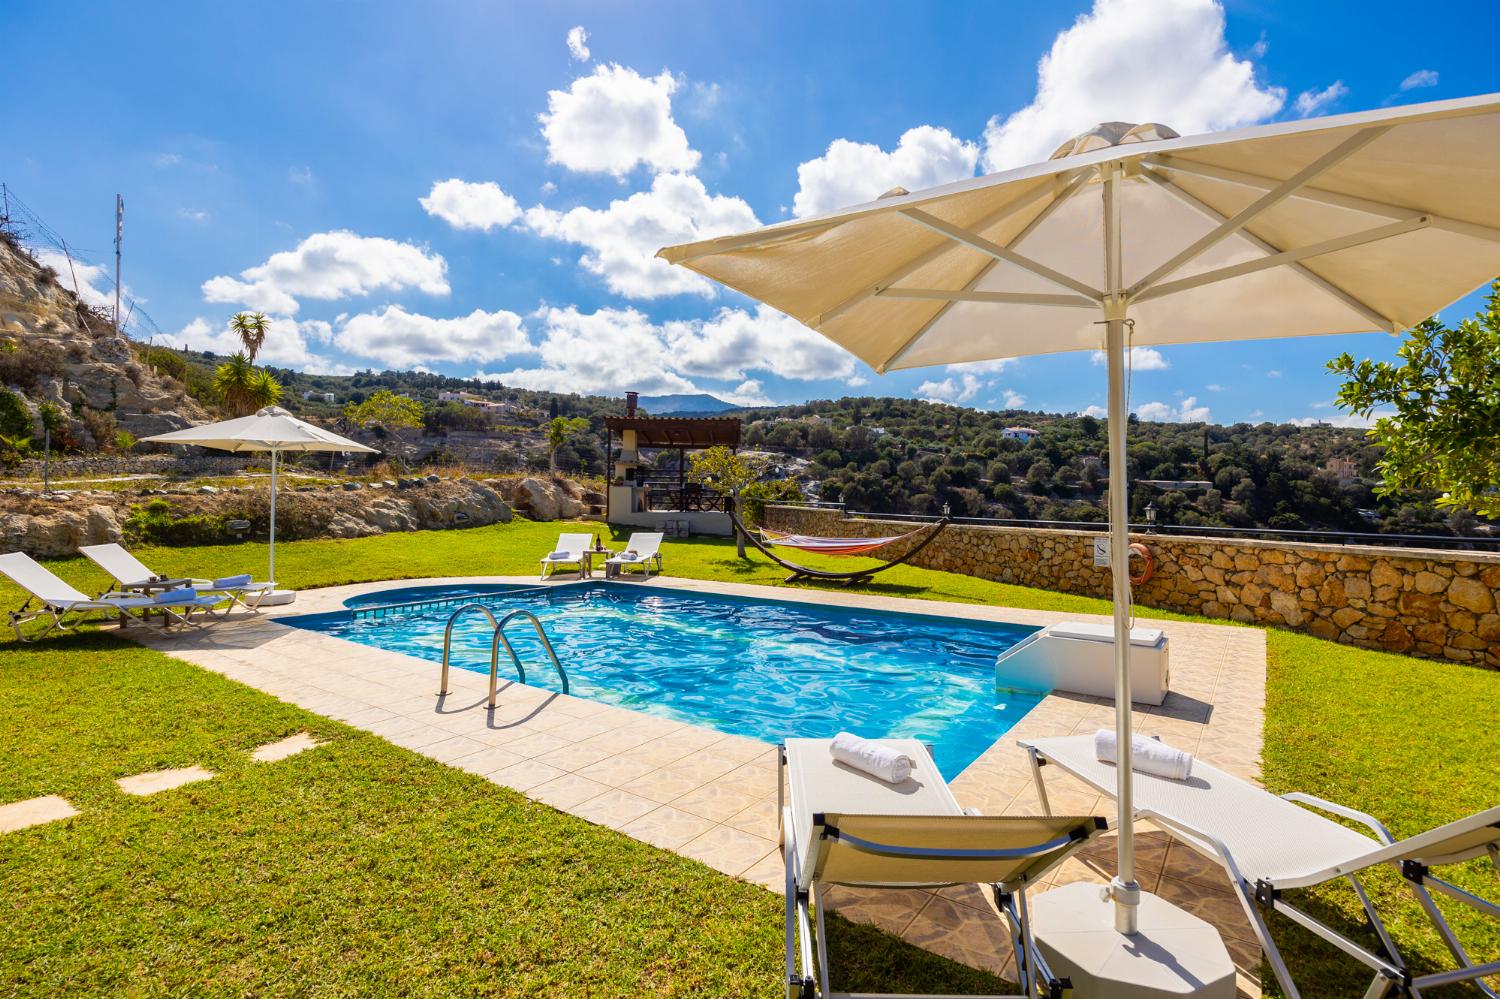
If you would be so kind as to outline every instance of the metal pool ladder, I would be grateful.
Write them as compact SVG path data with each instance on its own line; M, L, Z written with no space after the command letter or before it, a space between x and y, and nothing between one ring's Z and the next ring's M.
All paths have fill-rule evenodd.
M449 670L452 632L458 619L468 611L476 610L484 614L493 628L489 677L488 708L495 708L498 680L498 653L502 644L510 656L517 670L519 683L526 683L525 667L505 634L506 626L515 619L524 618L531 623L555 669L560 681L562 694L568 694L570 689L569 679L540 621L532 612L522 609L511 611L498 620L487 606L476 602L459 607L449 618L445 630L439 695L446 695L449 690Z

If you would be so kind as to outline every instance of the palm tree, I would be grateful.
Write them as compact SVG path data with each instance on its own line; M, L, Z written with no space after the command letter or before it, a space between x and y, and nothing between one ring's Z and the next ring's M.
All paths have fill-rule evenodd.
M269 320L263 313L257 312L253 313L241 312L232 317L229 324L231 330L238 334L244 346L249 361L252 365L264 342L270 326Z
M241 351L215 369L214 386L227 409L237 416L249 414L265 406L273 405L280 399L282 392L281 386L268 371L255 369L245 354Z

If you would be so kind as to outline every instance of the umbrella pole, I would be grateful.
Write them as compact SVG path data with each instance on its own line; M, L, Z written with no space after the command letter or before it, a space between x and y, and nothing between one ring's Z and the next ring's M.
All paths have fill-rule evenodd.
M1134 848L1131 691L1129 631L1130 621L1127 459L1127 420L1125 392L1125 335L1127 306L1123 296L1120 214L1117 186L1120 181L1120 165L1111 163L1105 170L1103 189L1107 296L1105 300L1105 344L1108 378L1108 424L1109 472L1108 513L1109 517L1111 588L1113 605L1117 762L1117 873L1108 890L1115 903L1115 930L1132 936L1137 932L1140 889L1135 876Z
M270 503L269 532L269 563L268 580L274 588L275 582L275 542L276 520L277 477L278 453L277 449L271 449L271 480Z

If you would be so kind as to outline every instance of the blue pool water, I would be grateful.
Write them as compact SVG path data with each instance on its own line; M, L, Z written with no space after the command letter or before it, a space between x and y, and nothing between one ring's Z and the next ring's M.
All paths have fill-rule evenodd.
M497 614L523 607L538 615L567 670L572 694L772 743L789 736L831 736L844 729L868 737L912 737L933 744L937 765L948 778L959 774L1047 693L996 686L995 656L1037 630L1031 627L758 599L644 589L629 585L594 583L542 589L512 586L410 587L353 598L347 606L364 607L471 594ZM285 623L363 644L440 662L444 628L457 603L370 616L339 612L279 619ZM483 615L470 611L454 629L452 665L487 673L491 630ZM521 623L507 631L527 668L527 682L556 689L558 683L532 630ZM501 650L501 677L514 679L514 670Z

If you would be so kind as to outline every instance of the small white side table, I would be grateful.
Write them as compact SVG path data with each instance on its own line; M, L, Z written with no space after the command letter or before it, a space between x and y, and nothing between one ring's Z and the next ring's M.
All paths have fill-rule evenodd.
M1055 976L1071 978L1074 999L1140 999L1183 996L1236 999L1236 970L1218 933L1211 924L1149 893L1140 894L1139 932L1131 937L1117 933L1114 927L1114 902L1100 897L1101 885L1079 882L1040 893L1029 900L1036 943Z

